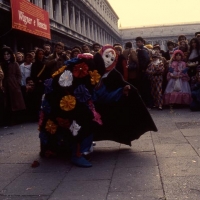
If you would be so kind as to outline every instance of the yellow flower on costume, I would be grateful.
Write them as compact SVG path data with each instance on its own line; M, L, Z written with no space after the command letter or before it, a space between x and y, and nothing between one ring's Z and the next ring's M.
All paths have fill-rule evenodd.
M91 84L94 85L98 83L99 83L99 81L101 77L97 70L92 71L94 72L90 71L89 72L89 73L91 77Z
M57 129L57 126L54 122L49 119L46 123L45 129L50 133L52 134L56 134L55 133Z
M63 66L55 72L52 76L53 79L56 75L57 75L62 73L62 71L63 73L66 68L66 66Z
M75 108L76 102L76 101L75 97L71 95L66 95L68 96L65 96L61 99L60 104L61 109L65 111L69 111Z

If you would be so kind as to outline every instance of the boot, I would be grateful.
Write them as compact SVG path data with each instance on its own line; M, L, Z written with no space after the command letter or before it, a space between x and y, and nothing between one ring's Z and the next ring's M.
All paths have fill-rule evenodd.
M81 153L80 148L81 150L80 145L81 144L76 143L72 145L72 155L71 162L75 165L79 167L92 167L92 164L86 159L85 159Z

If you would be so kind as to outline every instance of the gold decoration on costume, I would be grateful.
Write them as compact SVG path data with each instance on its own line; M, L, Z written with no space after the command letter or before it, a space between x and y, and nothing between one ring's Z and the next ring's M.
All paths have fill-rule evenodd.
M69 111L74 109L76 104L76 100L74 96L70 95L66 95L68 96L65 96L61 99L60 104L61 109L65 111Z
M99 83L99 81L101 77L97 70L92 71L94 72L90 71L89 72L89 73L91 77L91 84L94 85L98 83Z
M45 129L50 133L52 134L56 134L55 133L57 129L57 126L54 122L49 119L46 123Z
M63 66L56 71L52 76L53 79L56 75L62 74L61 73L65 71L63 70L65 70L67 66L65 65Z

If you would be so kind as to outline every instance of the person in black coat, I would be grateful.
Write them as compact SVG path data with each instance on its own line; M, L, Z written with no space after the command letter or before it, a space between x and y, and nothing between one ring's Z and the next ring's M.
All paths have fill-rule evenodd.
M149 78L146 72L146 70L150 62L149 50L144 46L145 41L144 40L142 37L137 37L136 39L136 43L137 47L138 47L136 51L137 51L137 55L139 64L139 87L138 87L142 98L146 106L150 108L153 106L153 99L151 93L151 89L150 85L151 85Z
M157 131L157 129L136 88L131 85L123 79L121 75L115 68L117 60L117 56L112 46L107 45L102 47L101 51L94 56L95 65L98 71L101 75L101 79L98 84L95 88L93 95L93 99L97 112L101 115L102 125L98 128L94 129L94 141L103 140L110 140L114 141L128 145L131 145L131 141L139 138L143 134L148 131Z
M174 50L174 42L170 41L168 41L167 44L168 50L164 53L163 57L168 61L170 60L173 54Z
M35 87L35 103L37 106L37 111L39 111L41 102L41 99L44 92L44 82L47 78L49 75L48 69L46 68L45 63L44 54L44 50L42 49L37 49L35 57L35 61L32 65L31 71L31 75L30 76L34 83Z

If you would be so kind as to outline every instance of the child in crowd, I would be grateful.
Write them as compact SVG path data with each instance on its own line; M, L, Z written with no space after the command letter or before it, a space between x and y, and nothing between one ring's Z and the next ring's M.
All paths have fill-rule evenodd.
M183 61L184 57L184 55L182 51L181 50L178 50L174 51L171 64L169 68L169 71L167 75L168 82L164 95L164 104L167 105L179 104L182 105L189 105L191 102L191 92L190 87L188 82L190 78L189 77L187 73L188 68L186 67L186 63Z
M163 101L162 98L162 87L163 77L164 69L164 65L161 59L160 60L160 56L157 52L153 51L152 52L152 61L149 65L146 71L149 76L151 83L151 91L153 98L154 103L154 107L159 108L157 109L162 110Z

